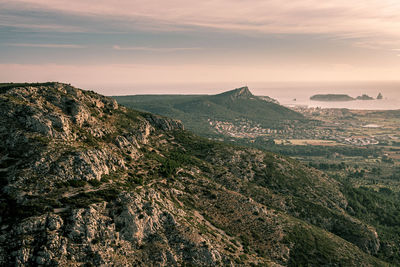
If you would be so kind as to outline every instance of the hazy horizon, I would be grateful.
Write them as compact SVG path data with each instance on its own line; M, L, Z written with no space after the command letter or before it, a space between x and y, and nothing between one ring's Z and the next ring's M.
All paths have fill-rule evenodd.
M335 108L364 109L388 110L395 109L400 109L400 81L349 82L334 82L291 82L225 83L217 83L165 84L136 84L121 86L111 86L107 87L101 86L91 86L82 88L92 90L102 94L115 95L156 95L169 94L188 95L186 94L210 95L217 94L244 86L248 86L250 91L255 95L262 96L268 96L278 100L280 104L288 106L299 105L306 105L310 107ZM335 102L330 102L310 101L310 96L317 94L347 94L355 98L363 94L376 98L379 93L383 94L383 100L365 101Z

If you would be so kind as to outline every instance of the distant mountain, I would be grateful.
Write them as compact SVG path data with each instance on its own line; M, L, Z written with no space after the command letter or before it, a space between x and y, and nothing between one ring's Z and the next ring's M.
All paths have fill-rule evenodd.
M279 129L295 121L307 120L301 114L261 97L256 96L251 93L248 87L243 87L215 95L197 95L193 96L187 95L148 95L126 96L114 96L117 102L128 107L134 108L178 119L182 121L187 128L199 134L206 135L216 134L213 122L229 123L234 126L244 122L264 128L268 128Z
M310 97L310 100L319 101L327 101L336 102L347 101L351 101L355 100L354 98L349 96L350 95L342 94L318 94Z

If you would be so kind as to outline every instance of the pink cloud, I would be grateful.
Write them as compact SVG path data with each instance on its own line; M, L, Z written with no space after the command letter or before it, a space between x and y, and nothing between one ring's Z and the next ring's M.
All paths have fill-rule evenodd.
M328 0L324 1L318 0L294 0L290 1L272 0L206 0L202 1L188 0L172 0L168 1L154 0L121 0L113 2L108 0L91 1L87 0L15 0L4 4L12 7L36 10L46 10L62 12L69 14L110 18L130 26L148 27L159 30L191 26L234 31L266 33L303 34L326 34L338 37L357 38L367 38L370 45L375 41L391 38L400 38L400 1L394 0Z
M10 43L5 45L19 47L27 47L46 48L65 48L74 49L81 48L85 48L85 46L78 45L74 44L47 44L41 43L43 44L27 43Z
M140 51L159 52L167 52L186 51L200 50L203 48L197 47L153 47L133 46L123 46L115 45L112 48L115 50L128 51L130 50L135 51Z

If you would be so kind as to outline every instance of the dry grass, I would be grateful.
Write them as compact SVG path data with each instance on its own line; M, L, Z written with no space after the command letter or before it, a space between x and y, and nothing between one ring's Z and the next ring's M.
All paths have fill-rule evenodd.
M336 141L328 140L321 140L303 139L287 139L289 140L281 139L276 139L274 140L276 144L281 144L300 145L309 145L328 146L334 146L339 145Z

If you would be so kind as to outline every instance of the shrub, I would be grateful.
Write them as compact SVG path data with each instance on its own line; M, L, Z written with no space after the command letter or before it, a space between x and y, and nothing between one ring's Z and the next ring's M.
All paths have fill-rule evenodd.
M86 185L86 181L80 180L70 180L66 182L66 185L69 186L76 188L85 186Z
M101 181L94 179L90 180L89 179L88 183L93 186L96 187L100 186L102 183Z

